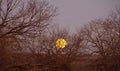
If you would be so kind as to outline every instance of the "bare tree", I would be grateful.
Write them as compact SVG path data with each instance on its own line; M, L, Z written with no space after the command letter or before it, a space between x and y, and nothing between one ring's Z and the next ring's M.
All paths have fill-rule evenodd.
M46 26L49 24L50 24L51 19L56 15L55 12L56 12L56 8L52 7L54 6L48 5L50 4L46 1L41 1L31 0L26 2L26 3L20 0L1 0L0 13L0 39L5 38L13 38L14 40L18 39L22 39L22 37L29 36L34 36L38 34L39 36L41 30L42 31L45 27Z
M87 49L90 49L88 50L93 52L91 53L98 53L102 58L102 63L105 70L108 71L107 64L107 56L108 56L106 52L108 51L108 47L106 47L105 42L106 37L107 38L106 34L107 35L106 31L107 32L103 26L104 26L104 21L102 20L94 20L92 21L83 28L85 29L82 29L81 33L83 34L84 38L85 41L86 39L87 43L87 47L88 45ZM108 24L107 26L109 26Z
M117 60L113 59L110 58L113 58L112 55L114 56L118 56L119 54L119 31L117 30L119 30L118 26L119 28L118 24L114 23L116 22L112 20L114 19L108 18L107 18L103 20L100 19L91 21L91 22L88 23L90 24L85 25L83 29L82 28L81 32L84 38L84 42L85 40L87 44L87 48L89 51L90 52L93 54L96 53L94 54L99 54L101 56L101 60L100 58L102 64L101 65L102 67L103 65L103 70L107 71L109 70L112 63L109 63L110 59L111 61L112 62ZM118 55L115 54L118 53ZM100 63L98 64L100 65ZM115 62L114 64L116 64Z
M30 38L33 37L39 36L44 29L50 24L52 19L56 14L56 7L53 6L49 4L49 2L42 0L41 1L37 0L29 0L25 1L21 0L0 0L0 51L4 51L3 52L2 54L2 56L5 51L2 50L8 48L12 48L11 47L16 49L17 47L21 48L19 47L25 47L24 44L25 41L23 40L28 40L28 42ZM1 59L0 62L1 64Z

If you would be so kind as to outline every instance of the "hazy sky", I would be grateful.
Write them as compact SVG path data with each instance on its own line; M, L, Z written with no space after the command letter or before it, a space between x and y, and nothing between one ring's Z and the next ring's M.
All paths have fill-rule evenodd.
M116 5L117 7L120 6L120 0L48 0L52 3L56 6L57 6L59 10L58 11L59 15L56 17L54 21L56 22L54 23L59 23L60 25L60 26L64 27L69 28L72 33L75 29L76 28L80 27L81 25L85 24L91 20L98 18L103 18L107 17L111 10L115 8Z

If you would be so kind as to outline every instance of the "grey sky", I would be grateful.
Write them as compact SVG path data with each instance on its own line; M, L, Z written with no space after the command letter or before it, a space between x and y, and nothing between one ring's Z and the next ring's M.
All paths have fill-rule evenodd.
M115 6L120 6L120 0L48 0L56 6L58 7L59 11L58 10L59 15L56 17L54 21L56 22L54 23L59 23L60 25L60 26L64 27L69 28L72 33L75 29L76 28L80 27L81 25L85 24L89 21L97 18L103 18L107 17L111 10L115 8Z

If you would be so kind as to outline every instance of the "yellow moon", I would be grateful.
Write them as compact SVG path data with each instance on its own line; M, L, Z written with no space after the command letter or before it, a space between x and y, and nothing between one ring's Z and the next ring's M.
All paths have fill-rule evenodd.
M59 39L57 39L56 43L56 47L61 48L65 48L66 44L67 46L67 41L66 43L65 39L61 38Z

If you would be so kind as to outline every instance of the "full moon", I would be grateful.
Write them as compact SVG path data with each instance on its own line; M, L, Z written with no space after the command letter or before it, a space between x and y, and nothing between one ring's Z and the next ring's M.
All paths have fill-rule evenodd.
M56 47L61 48L65 48L65 47L67 44L66 40L62 38L58 39L57 39L56 43Z

